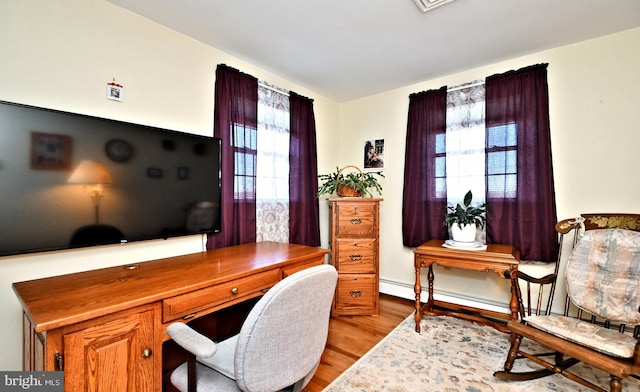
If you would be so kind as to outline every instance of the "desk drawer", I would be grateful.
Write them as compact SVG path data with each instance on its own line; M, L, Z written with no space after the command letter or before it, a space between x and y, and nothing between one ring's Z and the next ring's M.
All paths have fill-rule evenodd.
M325 255L321 255L321 256L310 260L291 265L282 268L282 277L283 279L295 273L308 268L315 266L321 265L325 263Z
M337 294L335 298L335 314L362 314L363 311L368 311L375 312L378 295L377 279L375 274L340 274L338 279L337 288Z
M337 239L335 245L335 258L334 263L336 268L342 273L375 273L377 262L377 240L373 239Z
M233 301L237 299L263 293L278 282L281 277L281 272L278 268L270 271L265 272L202 289L163 300L163 322L175 320L191 314L211 308L227 302Z

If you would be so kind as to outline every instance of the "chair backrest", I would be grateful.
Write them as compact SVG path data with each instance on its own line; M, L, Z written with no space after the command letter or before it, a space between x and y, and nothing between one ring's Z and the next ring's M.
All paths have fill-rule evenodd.
M337 272L332 265L320 265L303 270L287 277L270 289L258 302L250 312L239 333L235 356L235 374L238 385L243 391L274 391L283 389L301 380L311 372L318 364L327 340L330 311L337 280Z
M565 219L556 223L555 228L559 236L559 254L555 266L554 275L558 275L559 268L563 255L563 245L567 235L573 232L574 236L572 241L571 250L573 249L580 238L582 230L583 232L596 229L604 229L613 228L640 231L640 214L616 213L585 213L576 218Z
M514 278L523 279L521 283L526 283L524 287L516 284L517 295L519 299L519 311L522 318L533 314L540 315L551 315L560 264L564 259L563 250L572 252L579 240L583 232L599 229L616 228L640 231L640 214L610 213L604 213L600 214L588 213L575 218L564 219L556 223L555 228L558 234L559 244L559 251L553 272L543 278L534 278L520 271L514 271ZM566 296L565 303L565 314L569 314L570 299Z
M568 294L571 290L568 287L564 309L564 315L576 317L582 320L601 324L608 328L616 327L621 332L627 330L627 323L636 324L633 333L636 338L640 333L640 325L636 322L631 321L625 322L614 319L621 318L612 313L611 315L601 314L597 306L589 306L584 304L583 301L574 294L575 300ZM596 230L616 229L629 230L640 232L640 214L600 213L592 213L590 214L582 214L579 223L585 231L585 233ZM583 237L576 234L574 241L574 249L571 253L583 250L574 250ZM564 279L571 279L573 272L567 271ZM590 248L586 242L580 247ZM587 241L593 235L598 234L588 234ZM636 292L640 289L636 287ZM638 313L637 304L635 306ZM574 301L578 301L577 305ZM618 325L614 324L618 321Z
M574 305L581 309L604 319L621 323L640 324L640 233L635 231L620 229L587 230L575 246L567 262L566 273L567 294Z
M584 224L585 230L612 228L624 229L636 231L640 231L640 214L605 213L603 214L598 214L590 213L581 215L584 220Z

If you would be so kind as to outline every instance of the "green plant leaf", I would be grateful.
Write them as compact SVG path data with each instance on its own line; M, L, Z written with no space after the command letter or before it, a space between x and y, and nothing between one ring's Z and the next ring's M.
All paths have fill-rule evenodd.
M361 196L369 195L369 197L373 197L372 191L376 191L381 196L383 188L379 182L378 178L385 178L381 171L375 172L363 172L365 173L356 172L342 173L338 167L336 167L336 171L332 173L317 175L320 182L317 195L318 197L324 194L331 194L335 193L340 185L343 185L357 190Z
M473 224L479 229L483 228L486 223L486 202L479 206L472 207L471 204L473 196L470 189L465 195L463 201L464 206L459 203L455 206L447 206L447 211L443 223L445 226L450 227L454 224L457 224L462 230L462 227L469 224Z

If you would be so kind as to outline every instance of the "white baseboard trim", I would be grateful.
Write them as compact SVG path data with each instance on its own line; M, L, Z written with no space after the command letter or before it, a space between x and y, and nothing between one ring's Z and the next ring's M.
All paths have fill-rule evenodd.
M460 295L454 295L451 293L438 292L438 290L434 290L434 300L441 301L464 306L468 306L498 313L510 314L507 304L492 303L475 298L468 297L466 298ZM411 300L415 300L415 293L412 285L405 284L381 279L379 286L379 292L390 295ZM427 289L423 286L421 294L421 302L426 302L428 295Z

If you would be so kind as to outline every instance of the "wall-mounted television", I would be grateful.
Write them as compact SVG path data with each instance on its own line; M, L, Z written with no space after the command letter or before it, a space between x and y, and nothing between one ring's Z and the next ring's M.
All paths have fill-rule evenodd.
M220 173L220 139L78 114L0 101L0 256L117 243L217 232L221 230L220 207L221 188ZM69 178L84 161L100 164L110 177L100 197L92 196L93 186L70 183Z

